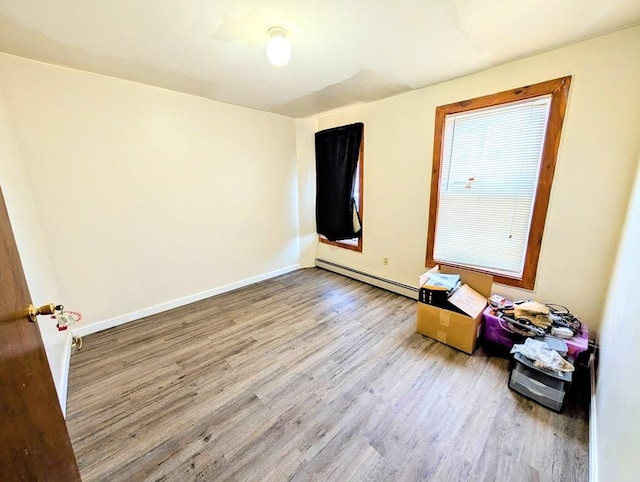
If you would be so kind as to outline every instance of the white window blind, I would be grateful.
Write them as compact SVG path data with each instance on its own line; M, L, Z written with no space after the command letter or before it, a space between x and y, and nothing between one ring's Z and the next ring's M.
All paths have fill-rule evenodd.
M493 107L447 115L445 121L440 171L439 199L433 259L439 262L450 263L492 270L510 276L522 276L529 232L549 111L552 96L548 95Z

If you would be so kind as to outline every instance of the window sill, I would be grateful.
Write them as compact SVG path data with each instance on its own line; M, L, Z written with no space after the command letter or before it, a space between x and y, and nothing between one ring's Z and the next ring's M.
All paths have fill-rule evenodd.
M526 290L533 291L535 286L535 271L533 274L533 279L527 279L526 274L521 278L505 276L504 274L481 269L468 266L449 263L438 262L438 261L431 259L425 265L428 269L436 265L452 267L469 271L485 274L493 277L493 282L496 283Z
M321 236L318 237L320 243L342 248L349 250L358 252L362 252L362 237L358 238L356 244L349 243L341 241L331 241Z

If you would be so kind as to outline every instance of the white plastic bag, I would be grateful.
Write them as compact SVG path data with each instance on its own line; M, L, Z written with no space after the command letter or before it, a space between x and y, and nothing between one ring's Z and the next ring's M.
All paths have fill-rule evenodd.
M520 353L534 362L534 366L551 370L559 373L564 372L574 372L574 366L563 358L557 351L550 349L547 343L529 338L522 344L517 344L513 346L511 353Z

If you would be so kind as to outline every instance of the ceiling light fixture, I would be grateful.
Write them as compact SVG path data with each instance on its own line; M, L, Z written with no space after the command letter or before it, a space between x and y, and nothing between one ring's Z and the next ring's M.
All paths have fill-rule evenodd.
M286 38L287 32L283 27L273 27L268 30L269 39L266 50L269 61L275 66L281 67L287 65L291 57L291 48Z

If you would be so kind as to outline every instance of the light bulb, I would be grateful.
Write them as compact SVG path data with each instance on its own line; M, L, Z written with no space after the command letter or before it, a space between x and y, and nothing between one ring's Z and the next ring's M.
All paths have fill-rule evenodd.
M286 32L283 28L275 27L268 30L270 38L267 44L267 56L270 62L275 66L281 67L282 66L287 65L291 57L291 49L286 37Z

